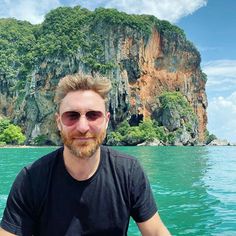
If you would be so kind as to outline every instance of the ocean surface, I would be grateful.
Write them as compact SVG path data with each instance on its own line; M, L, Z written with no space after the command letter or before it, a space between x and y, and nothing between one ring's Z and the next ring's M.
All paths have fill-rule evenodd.
M165 224L173 235L202 236L236 236L236 147L229 146L227 147L115 147L113 148L135 156L139 159L149 178L159 210L161 217ZM23 166L33 162L41 156L55 149L52 146L48 148L0 148L0 219L1 219L11 185L14 179ZM137 226L131 220L128 235L140 235Z

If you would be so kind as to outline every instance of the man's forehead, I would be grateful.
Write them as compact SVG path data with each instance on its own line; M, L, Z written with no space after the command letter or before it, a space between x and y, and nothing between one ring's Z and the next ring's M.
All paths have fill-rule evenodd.
M87 97L98 97L103 100L104 100L98 93L92 90L75 90L77 91L72 91L68 92L66 96L64 97L74 97L78 96Z
M62 100L60 108L61 107L69 107L75 109L80 109L78 108L85 109L99 109L97 108L103 109L105 106L105 100L97 93L91 90L80 90L76 91L73 91L68 93Z

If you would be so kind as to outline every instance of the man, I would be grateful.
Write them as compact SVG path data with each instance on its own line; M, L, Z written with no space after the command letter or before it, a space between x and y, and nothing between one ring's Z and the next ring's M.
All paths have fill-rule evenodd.
M127 235L130 215L135 220L142 234L147 236L158 235L165 236L170 234L160 219L147 178L136 159L127 155L119 153L109 148L101 146L106 134L110 114L107 110L107 97L111 87L110 81L101 77L94 78L80 74L66 76L60 81L57 88L55 100L58 107L56 118L58 128L65 146L41 158L31 165L24 168L16 178L9 195L1 224L2 229L0 235L21 235L25 236L32 235L46 235L50 236L71 235L113 235Z

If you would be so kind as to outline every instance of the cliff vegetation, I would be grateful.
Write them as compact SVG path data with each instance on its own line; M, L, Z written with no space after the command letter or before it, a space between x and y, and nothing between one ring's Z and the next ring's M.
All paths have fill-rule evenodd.
M24 136L20 127L11 123L10 120L1 118L0 121L0 146L3 146L7 144L14 145L16 145L23 144L26 139L26 137Z
M55 88L60 78L68 74L79 72L94 74L99 73L104 75L110 79L113 86L109 101L109 109L111 116L107 144L114 145L136 145L148 141L159 140L162 145L191 145L206 142L207 104L207 99L205 91L206 76L201 70L200 65L201 57L195 46L187 40L184 31L176 26L150 15L131 15L112 9L97 8L93 11L77 6L73 8L67 7L60 7L48 13L43 23L38 25L33 25L28 22L14 19L0 19L0 115L7 117L16 125L21 127L26 138L25 143L30 144L60 144L60 139L54 121L55 106L53 101Z

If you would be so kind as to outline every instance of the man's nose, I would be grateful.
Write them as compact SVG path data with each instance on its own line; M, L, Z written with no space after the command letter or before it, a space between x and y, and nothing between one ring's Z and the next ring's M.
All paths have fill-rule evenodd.
M78 121L76 125L76 129L81 133L86 133L89 129L89 123L86 117L85 116L81 116Z

